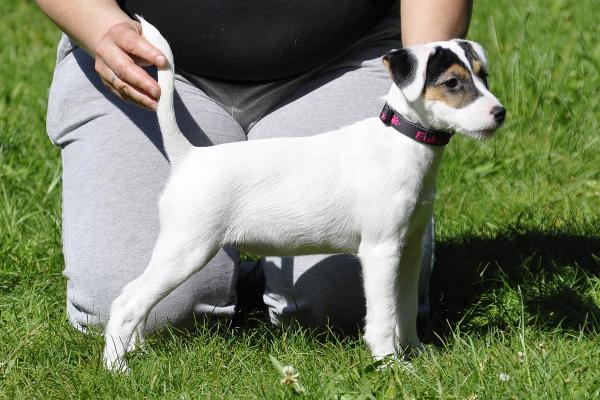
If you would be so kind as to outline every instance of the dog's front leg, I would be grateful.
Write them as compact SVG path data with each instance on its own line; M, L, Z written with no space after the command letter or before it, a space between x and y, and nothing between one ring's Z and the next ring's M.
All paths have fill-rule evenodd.
M398 273L399 257L398 244L395 240L382 243L361 243L358 255L362 265L366 303L366 321L364 338L375 358L381 358L395 353L396 345L396 327L397 323L396 306L396 282Z

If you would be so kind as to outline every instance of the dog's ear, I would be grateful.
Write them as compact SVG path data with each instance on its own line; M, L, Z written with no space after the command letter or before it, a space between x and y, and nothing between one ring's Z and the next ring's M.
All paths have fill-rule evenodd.
M398 87L408 102L413 102L418 99L423 91L428 60L433 51L431 47L424 45L419 45L410 48L406 48L394 51L389 53L383 57L383 63L388 70L394 82Z

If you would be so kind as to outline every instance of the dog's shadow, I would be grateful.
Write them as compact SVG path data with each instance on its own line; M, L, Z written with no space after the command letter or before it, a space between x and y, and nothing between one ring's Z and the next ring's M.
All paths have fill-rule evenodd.
M420 322L420 337L425 342L443 342L458 328L467 332L486 332L493 328L504 329L518 325L523 314L526 324L532 324L542 329L558 329L563 331L600 330L600 309L590 294L593 290L592 277L600 277L600 237L577 236L565 233L553 233L509 229L491 238L467 236L438 241L436 245L436 261L430 284L432 315ZM322 262L305 272L294 284L297 290L314 287L323 276L336 275L344 282L344 290L353 293L362 293L359 267L353 268L347 263L336 270L335 264ZM364 297L355 295L357 301L336 307L359 307L364 316ZM346 334L356 334L357 330L349 330L333 318L329 322ZM323 299L335 297L330 293L324 293Z
M457 326L472 331L485 331L493 327L501 329L517 325L524 316L526 324L532 324L543 329L558 329L566 331L591 330L597 331L600 327L600 309L590 294L593 290L592 277L600 278L600 238L574 235L565 233L549 233L533 231L521 231L517 229L507 231L492 238L469 236L436 243L436 264L431 281L432 316L427 324L430 329L422 334L432 341L434 337L445 339Z

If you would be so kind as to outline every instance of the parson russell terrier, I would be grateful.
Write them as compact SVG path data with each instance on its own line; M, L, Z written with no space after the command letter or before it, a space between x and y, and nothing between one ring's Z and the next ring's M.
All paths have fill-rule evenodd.
M158 72L158 81L162 91L157 112L165 149L171 163L171 173L160 200L160 232L148 266L141 276L128 284L113 303L105 334L104 362L108 369L127 371L125 355L140 337L146 317L153 306L206 264L223 245L231 245L251 253L274 256L334 253L348 253L358 256L362 264L367 311L364 338L375 358L401 353L421 347L417 333L418 283L423 235L432 215L435 181L444 150L453 132L480 139L488 137L502 124L506 111L487 87L486 59L482 46L471 41L455 40L425 44L393 51L382 58L393 82L381 114L331 132L308 137L280 138L224 144L211 147L193 147L180 132L173 109L174 74L172 53L167 42L152 25L140 18L144 37L167 57L170 66Z

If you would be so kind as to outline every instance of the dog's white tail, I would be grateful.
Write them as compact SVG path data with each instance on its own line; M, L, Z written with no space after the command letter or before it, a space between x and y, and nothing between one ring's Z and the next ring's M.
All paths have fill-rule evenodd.
M140 16L136 15L142 26L143 36L154 46L162 52L167 59L168 63L167 68L158 68L158 82L161 89L161 94L157 108L157 116L162 135L164 149L169 159L172 166L177 164L193 146L185 137L180 130L176 120L173 101L174 91L174 62L172 52L170 47L166 40L155 27Z

